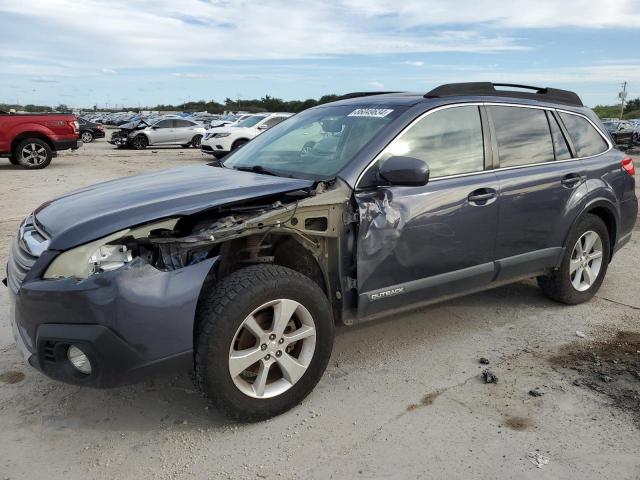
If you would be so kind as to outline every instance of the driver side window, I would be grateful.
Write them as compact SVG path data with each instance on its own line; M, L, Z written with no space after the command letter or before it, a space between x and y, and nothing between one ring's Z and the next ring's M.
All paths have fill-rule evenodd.
M402 156L413 157L426 162L430 170L430 178L434 178L452 175L475 172L484 170L484 147L481 118L478 106L457 106L436 111L423 117L392 141L383 152L377 163L378 168L389 158L393 156Z

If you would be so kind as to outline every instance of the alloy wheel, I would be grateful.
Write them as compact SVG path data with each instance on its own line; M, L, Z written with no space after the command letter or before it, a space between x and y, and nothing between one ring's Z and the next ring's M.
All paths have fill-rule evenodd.
M41 145L36 143L29 143L22 148L21 155L21 159L23 164L33 165L31 166L41 165L46 162L47 158L47 152L45 148Z
M81 140L85 143L89 143L92 141L93 137L91 133L87 132L83 132L81 136Z
M286 392L302 378L313 359L316 343L316 330L314 321L310 313L302 304L290 299L278 299L262 305L248 315L235 333L229 352L228 368L232 379L237 388L246 395L255 398L271 398Z
M587 290L596 282L602 266L603 256L603 246L601 237L595 231L586 231L578 240L574 246L569 264L569 269L570 281L575 289L582 292Z

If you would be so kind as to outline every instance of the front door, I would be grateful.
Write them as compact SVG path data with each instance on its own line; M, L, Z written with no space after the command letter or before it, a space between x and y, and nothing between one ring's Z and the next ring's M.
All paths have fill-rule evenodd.
M373 166L363 175L355 196L359 209L360 218L357 249L357 269L360 318L382 311L425 302L485 286L494 278L494 246L498 215L499 193L495 173L489 168L491 164L487 133L483 134L481 107L477 105L458 105L428 112L397 137L385 150ZM396 155L410 156L426 161L430 170L430 180L427 185L418 187L390 186L372 187L377 169L389 158Z
M153 144L157 145L162 144L169 144L174 142L175 135L175 131L174 124L175 120L171 119L165 119L157 123L153 126L152 131L150 135L150 144Z

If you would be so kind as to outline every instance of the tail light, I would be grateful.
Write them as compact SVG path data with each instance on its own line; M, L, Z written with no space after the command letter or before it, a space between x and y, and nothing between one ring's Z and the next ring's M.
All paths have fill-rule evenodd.
M633 176L635 175L635 167L632 159L630 158L624 158L621 163L622 169L626 171L629 174Z
M79 132L79 123L76 121L78 120L76 120L68 122L70 127L72 128L74 134L78 134Z

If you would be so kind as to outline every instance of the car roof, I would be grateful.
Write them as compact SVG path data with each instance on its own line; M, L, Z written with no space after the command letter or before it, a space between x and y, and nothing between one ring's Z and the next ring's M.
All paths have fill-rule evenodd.
M536 87L524 85L483 82L469 82L441 85L426 93L418 92L357 92L344 95L336 101L331 105L404 106L410 107L419 103L431 103L436 105L466 102L481 102L518 103L526 105L536 105L559 108L575 109L579 111L585 110L582 102L577 94L570 91L547 87Z

